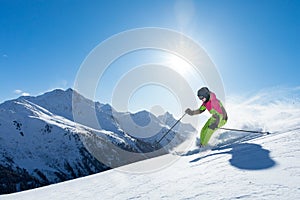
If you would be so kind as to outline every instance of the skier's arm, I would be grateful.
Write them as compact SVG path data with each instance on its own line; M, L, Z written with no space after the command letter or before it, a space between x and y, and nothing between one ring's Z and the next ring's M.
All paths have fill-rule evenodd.
M204 112L206 110L203 110L197 109L193 111L193 115L200 114Z
M199 107L201 108L194 110L189 109L191 108L186 109L185 113L189 114L190 115L195 115L203 113L206 109L204 106Z

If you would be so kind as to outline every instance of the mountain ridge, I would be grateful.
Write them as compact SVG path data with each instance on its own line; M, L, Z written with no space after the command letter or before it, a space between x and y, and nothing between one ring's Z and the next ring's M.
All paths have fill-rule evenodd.
M0 170L7 173L0 173L0 178L2 185L0 185L1 193L7 193L19 191L59 182L76 178L107 170L113 167L121 166L130 163L164 154L168 152L168 145L171 141L175 141L173 147L183 141L192 131L178 134L176 131L171 131L169 135L158 146L153 144L159 139L170 126L149 113L151 126L145 118L147 111L139 112L134 114L128 113L120 113L116 111L108 104L103 104L87 99L72 89L63 90L57 89L35 97L24 96L0 104L0 140L1 144L0 151L3 156L0 160ZM80 114L84 120L89 113L84 111L94 109L100 126L94 126L89 120L75 121L73 115L74 100L78 102ZM135 152L138 154L133 157L125 157L119 152L112 151L112 148L120 148L127 152ZM130 120L139 123L134 126L128 125ZM157 152L149 155L155 147ZM144 134L137 135L142 128ZM157 131L154 134L149 132L153 130ZM189 130L194 130L191 126Z

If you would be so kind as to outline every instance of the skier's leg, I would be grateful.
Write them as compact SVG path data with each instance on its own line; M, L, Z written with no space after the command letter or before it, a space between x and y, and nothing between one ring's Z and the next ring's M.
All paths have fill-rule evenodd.
M211 129L210 130L209 125L213 123L215 119L214 118L210 118L206 123L203 128L202 128L200 137L201 143L202 146L206 146L207 145L209 140L214 132L215 131Z
M218 123L218 128L222 127L223 126L227 123L227 120L221 119L219 125Z
M203 142L208 128L209 124L209 119L202 128L200 134L200 145L203 145Z
M214 118L210 118L206 123L203 128L202 128L200 137L201 143L202 146L206 146L208 143L213 133L221 127L225 125L227 121L228 120L225 120L221 118L221 119L218 125L218 128L214 129L209 128L210 125L214 123L216 119Z
M216 131L209 128L208 128L203 132L205 132L204 135L205 135L201 140L201 144L202 146L206 146L208 143L212 135L212 134Z

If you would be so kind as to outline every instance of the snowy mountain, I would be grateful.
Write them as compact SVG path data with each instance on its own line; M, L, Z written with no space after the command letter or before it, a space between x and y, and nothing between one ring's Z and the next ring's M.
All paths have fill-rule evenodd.
M163 120L146 111L133 114L129 113L118 113L109 105L91 101L71 89L65 90L55 90L36 97L21 97L15 100L7 101L0 105L0 154L0 188L1 194L15 192L85 176L100 172L134 162L165 154L188 137L195 130L191 125L180 124L174 128L160 144L155 143L170 127L170 121L177 121L168 113ZM98 124L91 120L89 116L91 109L95 112ZM184 132L176 132L181 125L185 128ZM81 117L74 120L74 111ZM135 156L127 155L122 152L133 152Z

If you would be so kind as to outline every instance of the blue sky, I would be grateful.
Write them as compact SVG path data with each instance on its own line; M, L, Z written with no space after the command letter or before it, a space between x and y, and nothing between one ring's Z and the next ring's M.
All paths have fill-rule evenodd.
M70 0L54 0L50 1L34 0L0 0L0 91L0 102L17 97L23 93L33 95L37 95L54 88L66 88L73 87L74 80L81 64L88 54L99 44L111 36L130 29L148 27L157 27L166 28L181 32L192 38L202 46L218 68L223 80L226 94L240 94L259 91L263 89L281 86L288 87L298 87L300 83L299 79L300 69L300 2L291 0L246 0L242 1L232 0L175 1L145 0L96 1ZM131 62L125 59L127 63L118 63L122 66ZM108 101L109 98L104 98L99 101Z

